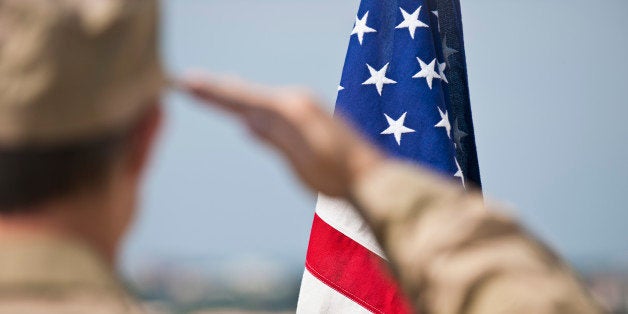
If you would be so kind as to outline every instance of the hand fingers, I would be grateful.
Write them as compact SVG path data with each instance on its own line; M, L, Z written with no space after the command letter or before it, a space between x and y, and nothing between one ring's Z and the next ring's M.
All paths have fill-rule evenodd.
M331 117L327 116L317 104L314 98L309 93L299 89L277 89L255 85L234 79L222 79L206 77L201 79L197 78L189 78L182 82L182 87L195 96L207 102L215 103L228 110L238 113L249 125L253 131L269 142L290 155L296 153L292 150L296 147L306 147L313 144L307 141L311 136L312 131L318 130L312 126L320 124L333 127L333 121Z
M269 88L265 88L248 83L241 80L233 79L218 78L206 76L202 78L194 77L187 78L182 81L181 86L187 91L201 100L219 105L225 109L232 111L240 111L253 108L262 108L270 106L275 100L273 93Z

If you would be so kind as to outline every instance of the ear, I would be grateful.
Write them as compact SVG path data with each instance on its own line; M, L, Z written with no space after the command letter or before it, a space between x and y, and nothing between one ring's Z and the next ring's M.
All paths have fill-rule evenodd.
M147 167L161 127L163 116L163 109L161 103L156 99L151 106L146 111L132 130L130 135L128 151L128 169L130 174L139 178Z

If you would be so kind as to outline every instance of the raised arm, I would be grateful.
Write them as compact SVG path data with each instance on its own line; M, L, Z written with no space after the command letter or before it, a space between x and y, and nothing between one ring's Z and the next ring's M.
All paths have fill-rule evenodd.
M513 219L496 209L487 209L479 193L469 192L426 170L389 159L338 119L334 119L322 110L308 93L291 89L275 89L248 84L241 81L214 79L192 79L184 84L185 89L205 102L214 104L235 114L258 136L277 149L289 162L305 184L312 189L331 196L344 198L353 203L372 228L390 262L397 279L417 311L424 313L595 313L600 312L567 265L539 242L526 233Z
M393 270L403 289L420 313L596 313L600 312L569 267L549 249L531 236L511 217L498 207L486 208L483 198L476 192L466 192L457 186L416 167L389 160L358 181L352 192L354 202L369 222L391 263Z

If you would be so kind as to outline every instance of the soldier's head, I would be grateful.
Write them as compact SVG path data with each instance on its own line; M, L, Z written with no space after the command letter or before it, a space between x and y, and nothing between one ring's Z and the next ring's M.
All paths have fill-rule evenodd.
M88 239L101 246L115 246L125 231L133 215L139 182L160 121L159 95L165 81L159 60L157 25L158 10L156 0L68 0L52 1L30 0L0 0L0 231L27 225L31 228L58 228L60 232L74 232L81 236L89 235L103 239ZM96 223L99 230L93 230ZM86 230L65 230L74 228Z

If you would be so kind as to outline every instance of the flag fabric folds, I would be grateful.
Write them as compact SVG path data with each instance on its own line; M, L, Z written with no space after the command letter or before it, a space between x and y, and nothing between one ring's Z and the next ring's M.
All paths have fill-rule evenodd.
M428 167L465 185L481 186L470 107L459 0L362 0L350 38L350 42L336 102L336 113L346 118L374 143L393 156ZM297 313L411 313L410 307L386 268L386 258L366 224L350 205L342 200L328 198L321 195L317 204L299 299Z

